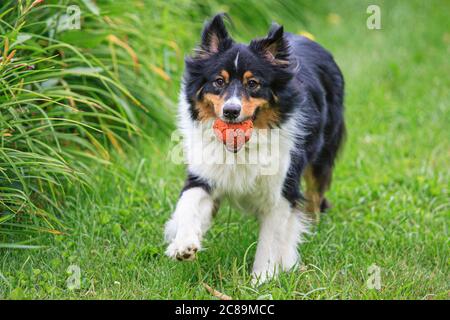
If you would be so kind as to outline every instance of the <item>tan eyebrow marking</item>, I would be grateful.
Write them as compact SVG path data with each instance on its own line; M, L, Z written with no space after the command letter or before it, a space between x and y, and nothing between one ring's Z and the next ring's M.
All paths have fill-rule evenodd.
M246 83L249 79L253 77L253 73L250 71L246 71L243 75L243 82Z
M257 79L256 79L251 71L246 71L243 75L243 82L245 85L248 81L252 79L258 82Z
M229 81L230 76L228 72L226 70L222 70L220 73L221 77L222 76L226 83L230 82Z

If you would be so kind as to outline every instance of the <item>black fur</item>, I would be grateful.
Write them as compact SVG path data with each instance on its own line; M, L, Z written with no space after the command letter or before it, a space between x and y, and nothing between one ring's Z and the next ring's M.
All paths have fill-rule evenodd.
M291 48L291 55L299 62L299 70L290 85L298 88L299 94L296 98L296 107L301 109L308 118L307 128L309 132L304 141L298 141L297 146L301 151L299 155L294 155L284 186L283 195L294 205L302 198L299 192L299 178L306 166L310 164L323 192L331 182L331 174L336 156L341 145L345 134L345 128L343 115L344 81L342 74L331 54L318 44L306 38L289 34L285 34ZM323 208L327 207L324 202Z
M197 187L203 188L206 192L210 193L211 191L211 187L205 180L198 176L191 173L188 173L188 177L186 179L185 184L182 189L181 194L186 190Z
M295 142L297 150L292 153L292 161L284 183L283 195L293 206L303 199L300 190L300 178L306 167L310 165L321 188L325 190L329 186L334 162L345 133L343 114L344 82L342 74L331 54L315 42L303 37L284 32L282 27L274 24L265 38L253 40L250 45L238 44L233 41L226 30L223 20L223 15L218 15L205 25L199 50L193 56L186 59L186 71L184 77L184 85L192 119L198 121L198 112L195 107L195 102L201 99L205 92L223 96L229 94L227 90L238 90L242 96L263 98L270 102L270 107L278 109L281 116L278 125L280 126L292 117L296 117L300 114L304 115L308 121L303 120L302 125L307 132L305 138ZM239 80L246 70L250 70L260 79L260 87L256 92L245 88ZM220 71L225 69L231 71L230 78L234 79L226 89L214 87L214 79ZM190 176L185 188L197 185L198 178ZM240 52L237 71L233 66L237 52ZM325 200L321 207L328 206Z

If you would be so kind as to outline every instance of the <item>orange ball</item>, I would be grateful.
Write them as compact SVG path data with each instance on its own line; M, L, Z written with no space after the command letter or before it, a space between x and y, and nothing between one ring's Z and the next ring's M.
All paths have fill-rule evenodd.
M220 119L216 119L213 125L213 127L216 137L226 145L227 149L235 152L239 151L246 142L248 142L252 134L253 128L253 124L252 120L247 120L243 122L239 123L229 123L225 122Z

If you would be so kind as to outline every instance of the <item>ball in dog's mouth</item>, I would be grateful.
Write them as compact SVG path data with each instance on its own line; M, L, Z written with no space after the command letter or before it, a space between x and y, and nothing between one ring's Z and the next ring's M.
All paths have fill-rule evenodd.
M227 150L236 153L250 140L253 130L253 120L247 120L240 123L228 123L218 118L215 121L213 125L214 132L216 136L219 140L223 142Z

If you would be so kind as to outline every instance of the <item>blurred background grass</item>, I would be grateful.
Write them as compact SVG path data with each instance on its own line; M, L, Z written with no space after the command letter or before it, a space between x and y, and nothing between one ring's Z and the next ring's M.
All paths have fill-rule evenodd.
M448 243L450 140L448 133L450 120L450 60L450 32L447 13L450 6L448 0L420 1L230 1L225 4L215 1L23 1L1 1L0 13L0 297L151 298L209 298L201 283L206 282L237 298L396 298L446 298L448 293ZM247 42L253 37L265 35L272 20L282 23L289 32L310 34L333 53L346 78L346 114L349 134L330 195L336 207L322 220L316 236L301 248L305 269L259 289L252 289L246 285L257 228L255 223L224 206L205 242L206 249L196 264L174 264L163 257L162 227L173 207L183 182L184 168L169 162L170 134L173 130L183 59L197 43L204 20L221 11L229 13L233 22L229 30L237 40ZM77 5L81 11L81 29L57 31L57 22L70 5ZM382 291L367 290L365 269L373 263L382 266L385 284ZM69 264L79 264L84 272L80 291L70 291L65 287L66 269ZM366 29L368 4L379 4L382 14L382 30Z

